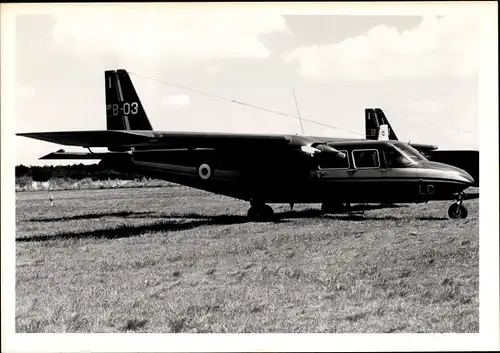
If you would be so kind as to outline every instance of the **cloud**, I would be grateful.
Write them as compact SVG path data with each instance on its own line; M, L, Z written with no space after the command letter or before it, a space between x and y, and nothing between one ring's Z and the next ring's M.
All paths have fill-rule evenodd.
M163 104L167 105L184 106L189 105L190 103L190 97L186 95L178 94L180 95L171 95L165 99L163 100Z
M282 59L286 63L295 65L299 74L310 79L319 80L337 79L358 80L383 80L395 78L418 78L469 77L475 75L478 69L478 46L479 24L475 17L466 15L451 14L439 18L432 16L424 16L420 24L414 29L401 32L394 28L383 25L379 25L371 29L364 35L347 39L341 42L327 45L316 45L299 47L282 55Z
M54 14L57 22L52 33L57 43L70 47L73 51L103 55L110 53L123 56L144 57L150 58L160 56L166 60L192 59L251 58L260 59L269 57L270 52L259 39L259 35L274 32L290 33L282 16L244 12L228 9L224 11L208 6L203 11L158 4L154 6L130 4L117 6L100 4L97 6L54 6Z

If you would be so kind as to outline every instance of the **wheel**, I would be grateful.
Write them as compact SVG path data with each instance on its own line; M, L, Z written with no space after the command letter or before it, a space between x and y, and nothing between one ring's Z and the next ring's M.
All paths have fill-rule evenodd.
M460 218L464 219L468 216L468 212L467 208L464 205L460 204L454 203L449 207L448 212L449 218L456 219Z
M254 221L258 220L259 215L258 208L254 206L251 206L247 213L248 218L252 221Z
M457 203L454 203L449 207L448 212L448 216L453 219L459 218L460 217L460 213L459 206Z
M460 218L464 219L467 218L468 214L468 211L466 207L462 204L461 206L460 204Z
M263 205L260 210L259 215L259 220L264 221L272 221L274 218L274 212L272 208L268 205Z
M270 221L274 220L274 216L275 216L273 209L268 205L263 204L265 205L259 205L251 206L247 214L250 220L255 221Z

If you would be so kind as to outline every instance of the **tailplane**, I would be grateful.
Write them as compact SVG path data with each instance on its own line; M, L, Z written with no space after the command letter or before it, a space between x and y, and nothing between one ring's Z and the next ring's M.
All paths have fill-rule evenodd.
M150 122L127 71L122 69L117 70L109 70L105 71L105 83L107 130L153 130Z
M365 138L369 140L385 139L392 140L399 140L395 134L382 109L378 108L373 109L368 107L365 111ZM385 125L387 127L381 127Z

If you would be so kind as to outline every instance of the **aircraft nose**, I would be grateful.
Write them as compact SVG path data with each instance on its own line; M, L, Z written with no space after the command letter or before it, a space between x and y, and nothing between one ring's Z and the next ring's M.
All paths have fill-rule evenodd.
M474 179L470 174L464 171L463 170L461 176L467 180L471 185L474 184L475 180Z
M427 162L429 167L433 168L433 169L442 171L449 179L459 183L464 184L468 187L474 184L474 179L469 173L464 170L457 167L441 163L435 162Z
M454 168L453 167L452 172L457 180L471 185L474 184L474 180L472 176L470 174L463 170L458 168Z

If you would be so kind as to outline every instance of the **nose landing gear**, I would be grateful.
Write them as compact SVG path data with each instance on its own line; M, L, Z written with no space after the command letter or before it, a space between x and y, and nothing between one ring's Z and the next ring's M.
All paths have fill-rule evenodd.
M457 201L450 206L448 210L448 214L450 218L455 219L461 218L463 219L467 218L468 214L468 210L467 209L462 203L464 195L463 193L459 193Z

